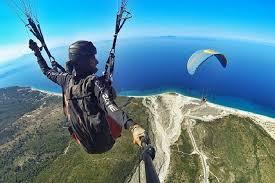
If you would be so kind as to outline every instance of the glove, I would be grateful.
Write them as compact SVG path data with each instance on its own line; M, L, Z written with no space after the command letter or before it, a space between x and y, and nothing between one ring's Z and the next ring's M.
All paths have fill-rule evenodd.
M29 48L33 51L36 53L34 54L39 53L40 53L40 50L36 42L34 42L31 38L29 41Z
M141 138L146 136L145 130L140 126L140 125L136 124L131 127L130 128L131 131L133 135L133 143L139 145L141 147L142 147L141 140Z
M52 61L51 63L53 67L58 67L59 64L55 61Z

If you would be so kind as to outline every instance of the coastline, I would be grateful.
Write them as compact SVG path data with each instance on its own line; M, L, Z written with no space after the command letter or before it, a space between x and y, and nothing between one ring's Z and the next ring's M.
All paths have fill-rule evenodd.
M160 96L169 100L171 98L175 96L179 96L181 101L186 105L190 104L194 104L198 105L197 111L202 110L208 110L208 114L207 112L198 112L197 115L188 114L189 118L197 119L206 122L210 122L216 119L222 118L227 116L230 115L235 115L240 117L249 118L254 121L255 124L260 125L275 141L275 118L274 118L260 114L255 113L238 109L220 105L209 102L201 103L201 99L196 98L183 95L178 93L172 92L163 93L163 94L148 96L130 96L133 97L144 98L148 98ZM216 115L210 114L209 114L211 110L216 111ZM177 110L175 105L171 105L172 109L170 110Z
M49 95L57 96L62 97L62 93L54 92L52 92L44 90L39 89L32 87L29 88L34 91L39 91L43 93L45 93Z
M211 103L217 105L242 111L269 117L271 118L275 118L275 110L252 102L241 98L232 97L228 96L216 96L215 99L210 98L210 100L207 96L208 100L208 103ZM145 94L139 91L134 90L132 91L124 91L119 93L119 96L136 97L136 98L143 97L147 97L151 96L160 95L164 93L175 93L183 96L192 98L200 100L202 96L202 95L196 92L197 91L192 91L191 94L185 91L186 90L168 89L163 89L159 88L161 89L151 90L145 91Z
M241 116L244 117L254 117L265 120L270 120L275 122L275 118L261 114L256 113L249 111L244 110L226 106L219 104L214 103L210 101L207 101L207 104L210 106L222 109ZM124 95L120 93L119 92L119 96L131 97L138 98L144 98L156 96L176 95L178 96L178 95L185 98L186 99L192 101L190 100L200 101L200 98L193 97L184 95L184 94L167 90L161 93L154 92L153 94L144 95ZM32 87L31 86L31 90L39 91L50 95L58 96L62 96L62 93L55 92L51 92L46 90L39 89ZM123 93L125 94L125 92L121 92Z

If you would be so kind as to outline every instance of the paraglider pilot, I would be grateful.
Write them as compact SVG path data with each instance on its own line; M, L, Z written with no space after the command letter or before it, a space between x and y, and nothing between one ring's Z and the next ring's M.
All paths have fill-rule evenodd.
M113 87L106 81L104 77L97 77L96 74L98 61L95 56L97 52L96 48L91 41L78 41L70 45L69 50L69 60L66 64L66 72L59 72L49 67L41 54L38 46L34 41L30 40L29 45L30 49L34 51L38 63L42 71L48 78L62 87L63 95L63 109L66 116L71 125L69 129L72 136L87 152L92 154L103 153L111 149L115 142L115 141L120 135L122 128L128 129L132 132L134 143L141 146L141 138L145 137L145 130L138 124L128 117L126 113L117 106L114 100L116 96Z

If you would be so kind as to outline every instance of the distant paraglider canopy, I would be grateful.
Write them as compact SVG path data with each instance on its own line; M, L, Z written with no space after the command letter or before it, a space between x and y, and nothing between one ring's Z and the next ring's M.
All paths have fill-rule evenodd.
M206 61L210 58L210 57L215 56L224 68L225 68L227 64L227 60L225 56L222 54L214 50L208 49L204 50L201 50L197 51L193 54L192 55L189 59L187 63L187 70L190 75L191 75L195 74L196 70Z

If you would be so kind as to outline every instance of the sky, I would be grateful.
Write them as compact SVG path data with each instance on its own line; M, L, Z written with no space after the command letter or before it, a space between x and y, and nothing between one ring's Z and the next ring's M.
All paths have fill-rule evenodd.
M275 1L267 0L252 0L248 1L232 0L197 0L193 1L187 0L128 0L127 7L134 17L128 21L120 34L120 38L131 38L151 36L193 36L241 39L251 40L275 44ZM29 34L15 12L20 13L20 11L10 7L11 2L21 2L19 1L31 2L34 12L32 13L37 14L47 43L50 48L66 45L81 39L94 41L107 40L111 40L114 30L115 16L118 9L118 0L83 0L79 1L73 0L0 0L0 63L29 52L28 45L28 40L33 37L30 33Z

